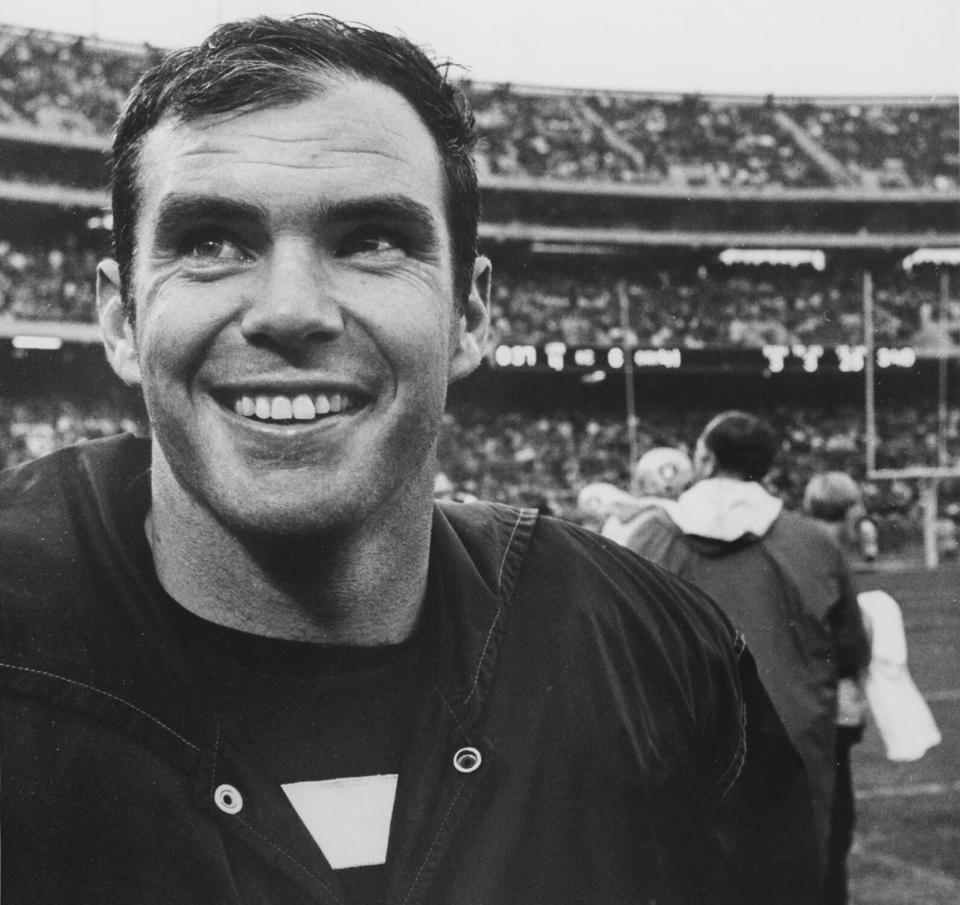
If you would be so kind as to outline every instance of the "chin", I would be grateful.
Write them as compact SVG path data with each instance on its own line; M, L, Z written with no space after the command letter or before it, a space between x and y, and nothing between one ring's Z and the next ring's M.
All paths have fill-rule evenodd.
M345 501L306 499L301 494L295 501L257 499L241 505L216 506L214 510L218 520L231 533L250 540L275 538L291 540L295 538L319 538L333 534L345 535L363 514Z

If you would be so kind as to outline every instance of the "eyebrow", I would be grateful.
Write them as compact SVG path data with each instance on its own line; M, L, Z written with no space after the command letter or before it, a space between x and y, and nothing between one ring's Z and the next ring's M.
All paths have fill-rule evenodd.
M162 239L175 235L186 225L202 221L250 221L262 223L267 222L267 211L260 206L246 201L207 195L170 195L161 199L157 218L156 235Z
M358 221L384 221L391 224L403 224L413 229L422 241L435 245L439 243L439 228L433 211L426 205L406 195L400 194L386 194L334 202L321 208L324 218L336 223L348 223Z
M427 205L403 194L383 194L320 204L320 219L342 224L360 221L377 220L407 225L415 230L422 240L435 245L439 243L439 229L435 215ZM269 219L269 212L260 205L243 200L203 194L166 196L160 200L156 231L158 236L167 236L180 230L184 225L201 221L245 221L266 225Z

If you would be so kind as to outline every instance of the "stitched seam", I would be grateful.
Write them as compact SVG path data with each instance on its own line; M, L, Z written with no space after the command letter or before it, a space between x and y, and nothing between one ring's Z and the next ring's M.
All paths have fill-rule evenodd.
M151 721L194 750L199 751L200 747L191 742L173 729L151 714L143 710L131 702L91 685L63 676L50 672L33 668L20 666L0 661L0 668L5 668L59 680L99 695L128 707Z
M498 608L486 637L483 647L479 656L476 669L471 688L464 700L463 705L467 704L477 690L480 674L485 656L495 630L501 617L503 607L502 592L502 579L506 561L512 547L517 532L525 514L524 510L520 510L505 548L498 572L497 584L498 602Z
M406 905L410 898L429 859L445 826L466 785L465 781L462 781L455 796L443 818L439 827L431 843L404 899L402 905Z
M471 689L462 702L464 706L470 701L477 689L483 662L485 656L495 629L500 619L502 611L502 601L498 601L498 608L489 630L482 650L478 659L477 665Z
M462 724L458 718L455 712L447 700L435 679L431 679L431 683L439 697L445 709L466 741L472 744L472 740L469 733Z
M747 715L745 705L740 705L740 734L737 748L730 763L714 786L714 793L718 802L722 801L730 791L740 775L745 761L746 749L746 727Z
M718 802L723 800L731 789L742 771L746 753L746 730L747 714L745 705L741 703L739 710L740 733L737 747L730 762L713 786L712 791L716 796ZM741 632L735 632L733 648L735 657L738 662L747 647L745 639Z
M509 538L507 542L498 572L497 588L499 593L501 589L503 572L505 567L506 560L509 554L518 529L525 514L525 510L518 510L517 517Z
M210 786L211 790L214 789L216 781L216 774L221 736L221 729L219 717L214 713L216 732L211 769Z
M323 887L335 901L342 902L332 887L320 877L315 874L291 855L287 851L257 829L246 820L240 817L235 817L238 821L252 833L258 837L286 859L306 875Z

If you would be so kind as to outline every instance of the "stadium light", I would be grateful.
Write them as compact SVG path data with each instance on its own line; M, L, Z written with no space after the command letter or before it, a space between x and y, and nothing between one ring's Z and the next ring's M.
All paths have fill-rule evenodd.
M920 248L903 259L902 265L905 270L909 272L917 265L930 264L937 266L955 266L960 265L960 248Z
M819 271L824 271L826 264L826 257L824 251L811 249L729 248L719 254L719 261L725 265L742 264L757 266L762 265L784 265L796 268L803 265L809 265Z
M20 335L15 335L12 339L12 346L17 349L26 350L42 350L55 351L60 349L63 345L63 341L60 337L52 336Z

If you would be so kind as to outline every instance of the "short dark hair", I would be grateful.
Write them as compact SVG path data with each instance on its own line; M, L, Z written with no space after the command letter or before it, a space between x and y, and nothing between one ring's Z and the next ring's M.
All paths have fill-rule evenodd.
M134 316L131 291L132 264L136 248L135 223L140 202L137 174L144 136L168 113L185 123L209 115L239 111L250 111L304 101L318 92L323 75L347 74L377 82L396 90L416 111L433 136L444 165L446 218L451 241L455 298L463 306L469 294L477 248L479 192L472 152L476 140L474 118L465 96L448 80L448 65L436 62L409 40L322 15L306 14L283 19L261 17L220 25L200 45L170 52L143 74L132 91L118 121L113 142L112 201L114 224L114 252L119 265L121 290L128 317Z
M770 471L779 448L778 437L770 426L754 415L740 411L729 411L720 414L710 421L700 436L700 440L715 458L718 470L738 477L746 481L760 481Z

